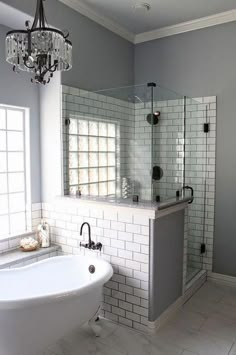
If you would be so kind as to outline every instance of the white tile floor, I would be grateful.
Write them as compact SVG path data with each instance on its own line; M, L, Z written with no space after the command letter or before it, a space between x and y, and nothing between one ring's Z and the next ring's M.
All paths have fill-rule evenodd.
M127 328L117 325L105 320L101 320L100 323L102 330L100 338L95 338L87 326L64 338L42 355L236 355L236 287L231 287L207 282L189 301L174 319L173 319L155 334L153 335L142 334Z

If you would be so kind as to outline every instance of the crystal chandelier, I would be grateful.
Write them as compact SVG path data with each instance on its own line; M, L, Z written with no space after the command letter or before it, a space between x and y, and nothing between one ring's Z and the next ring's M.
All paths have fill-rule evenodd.
M11 31L6 34L6 58L7 62L13 65L13 70L18 73L20 71L26 71L34 74L34 77L30 80L35 83L45 84L50 82L54 72L59 71L69 71L72 67L72 44L68 39L69 33L64 33L57 29L49 27L46 20L44 9L43 0L37 0L37 5L36 12L33 24L31 28L29 21L26 21L26 30L15 30Z

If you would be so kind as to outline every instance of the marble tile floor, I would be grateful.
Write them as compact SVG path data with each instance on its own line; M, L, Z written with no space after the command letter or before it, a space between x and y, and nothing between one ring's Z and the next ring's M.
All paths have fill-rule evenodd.
M100 338L95 338L90 329L86 326L63 338L41 355L236 355L236 286L229 287L225 285L207 282L203 286L185 305L181 311L171 320L155 334L144 334L103 319L99 321L102 329Z

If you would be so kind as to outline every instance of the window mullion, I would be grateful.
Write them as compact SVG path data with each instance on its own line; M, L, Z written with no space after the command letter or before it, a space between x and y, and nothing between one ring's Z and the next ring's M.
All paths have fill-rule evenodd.
M88 156L88 167L87 171L88 177L88 193L90 196L91 192L90 176L90 158L89 160L90 154L89 155L90 149L90 143L89 139L90 135L90 125L88 120L88 134L87 138L88 154L87 152Z
M7 118L7 109L5 109L5 113L6 127L6 166L7 184L7 194L8 212L8 230L9 234L11 234L11 230L10 215L10 204L9 195L10 197L9 190L9 176L8 159L8 128L7 123L8 125Z
M25 218L25 229L27 229L27 222L26 209L27 197L26 192L27 194L26 181L26 155L25 157L26 151L26 147L25 130L25 112L23 112L23 135L24 151L23 157L24 163L24 191L25 207L25 212L24 210Z
M100 181L99 183L100 179L100 134L99 130L100 128L98 125L98 167L99 165L98 172L98 196L100 196Z

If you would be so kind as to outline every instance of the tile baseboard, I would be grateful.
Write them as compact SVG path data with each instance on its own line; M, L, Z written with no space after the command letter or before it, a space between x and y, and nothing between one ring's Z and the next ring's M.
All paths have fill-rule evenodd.
M227 284L232 286L232 284L235 284L236 286L236 277L226 275L212 272L208 272L207 275L207 279L210 281L219 282L217 283Z
M150 332L155 332L162 327L172 318L180 311L183 306L198 290L205 283L207 278L206 271L203 270L203 271L198 274L191 282L185 292L184 295L177 299L167 310L163 312L159 318L156 321L152 322L148 322L148 328Z
M167 323L167 321L168 321L175 316L178 311L182 308L184 302L183 301L183 296L182 296L179 298L169 307L153 322L148 322L148 327L150 332L155 332Z

